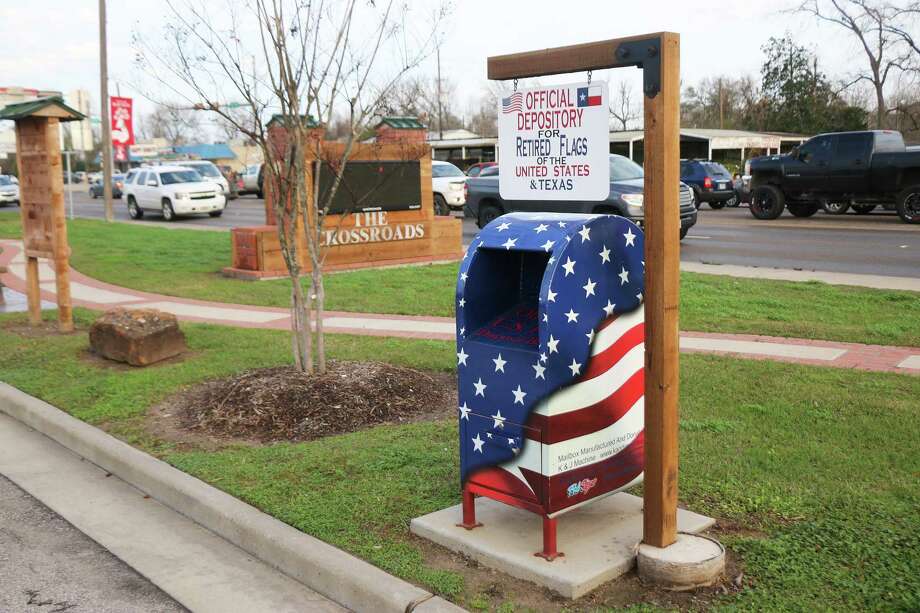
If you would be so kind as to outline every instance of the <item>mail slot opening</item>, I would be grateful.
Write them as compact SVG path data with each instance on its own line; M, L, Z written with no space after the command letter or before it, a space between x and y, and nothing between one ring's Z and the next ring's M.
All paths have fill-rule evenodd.
M494 278L494 283L477 285L475 290L471 284L466 289L465 327L471 331L473 339L517 346L536 350L539 344L539 299L542 282L550 257L549 253L533 251L510 251L503 249L482 248L470 268L469 278Z

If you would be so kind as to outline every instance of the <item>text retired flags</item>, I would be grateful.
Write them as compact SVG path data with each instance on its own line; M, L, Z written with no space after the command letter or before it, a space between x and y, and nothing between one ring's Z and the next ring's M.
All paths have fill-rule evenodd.
M609 164L609 118L606 83L593 82L518 90L500 100L498 119L499 145L499 189L502 197L509 200L579 200L602 201L609 196L610 169Z

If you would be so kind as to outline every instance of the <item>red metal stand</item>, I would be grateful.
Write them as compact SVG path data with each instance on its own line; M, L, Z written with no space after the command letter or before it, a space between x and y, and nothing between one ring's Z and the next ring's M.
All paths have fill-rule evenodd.
M565 554L557 551L557 518L543 517L543 550L534 554L536 556L541 557L551 562L559 557L563 557Z
M483 525L476 521L475 512L475 495L470 491L468 487L464 486L462 494L462 523L457 524L457 526L470 530Z

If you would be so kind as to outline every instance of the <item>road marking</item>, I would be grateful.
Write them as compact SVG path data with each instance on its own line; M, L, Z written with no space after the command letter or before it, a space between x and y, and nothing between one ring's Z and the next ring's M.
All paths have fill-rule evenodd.
M897 365L900 368L916 369L920 370L920 355L911 355L905 359Z
M713 237L709 236L688 235L685 239L693 239L708 240L713 239L711 238Z

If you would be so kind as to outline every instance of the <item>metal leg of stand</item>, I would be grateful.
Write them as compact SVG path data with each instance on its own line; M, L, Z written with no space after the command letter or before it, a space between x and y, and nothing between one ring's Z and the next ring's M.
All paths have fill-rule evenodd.
M462 496L462 523L457 524L457 526L462 527L468 530L470 530L483 525L476 521L475 512L475 495L464 486Z
M551 562L557 558L564 556L564 553L557 551L557 519L553 518L543 517L543 550L534 554L536 556L541 557Z

